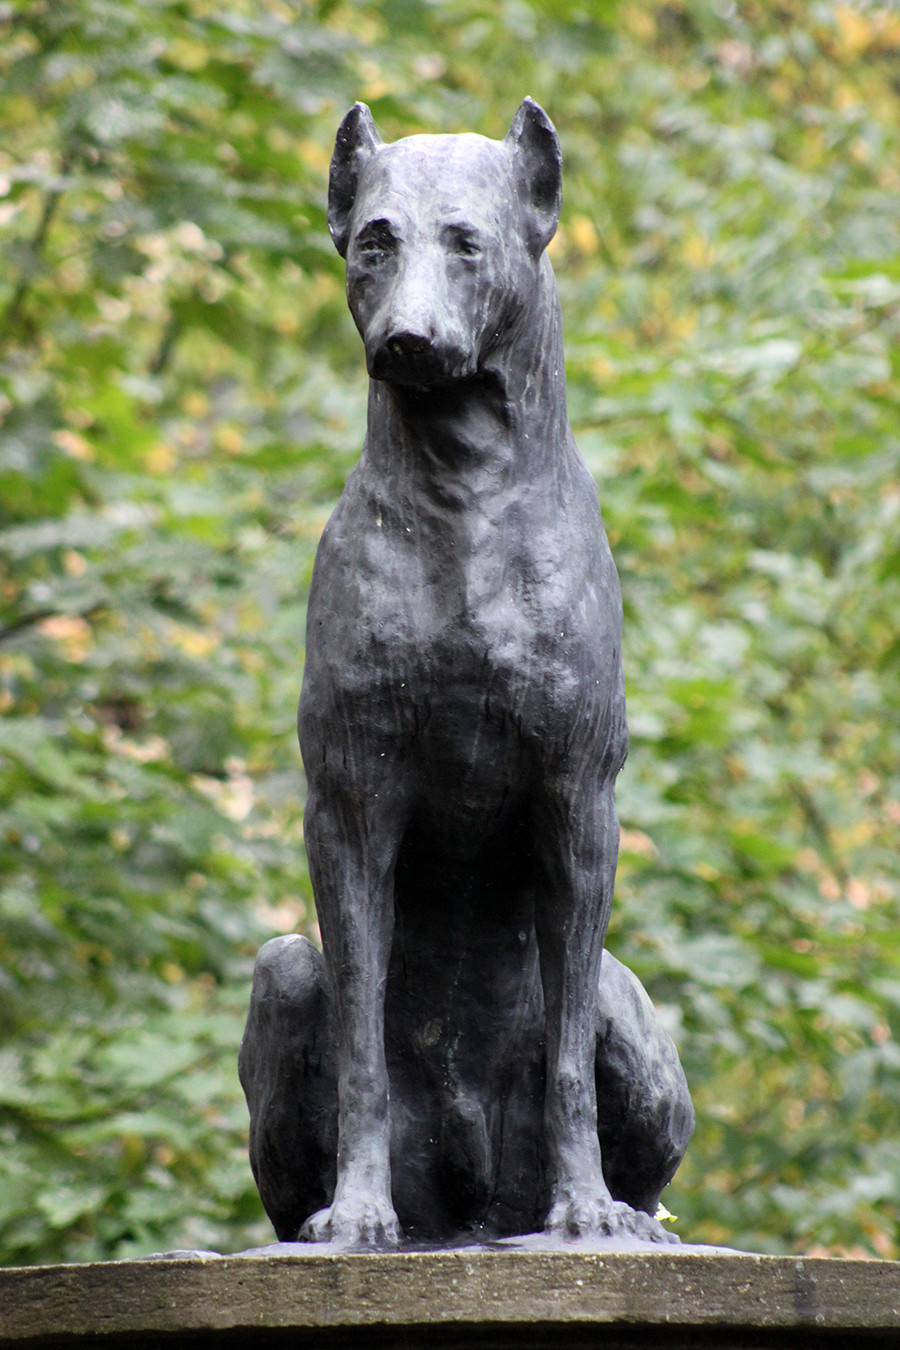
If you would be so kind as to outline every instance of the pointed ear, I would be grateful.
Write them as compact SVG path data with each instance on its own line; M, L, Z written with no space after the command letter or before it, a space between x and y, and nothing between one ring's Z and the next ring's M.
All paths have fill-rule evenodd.
M338 130L330 170L328 198L328 227L335 246L341 256L346 256L349 239L349 220L356 194L360 175L364 163L383 143L375 127L370 110L364 103L357 102L345 116Z
M557 133L543 109L530 97L526 97L518 109L504 142L512 152L518 194L523 208L527 244L532 256L537 257L551 240L556 230L562 198L561 176L562 160Z

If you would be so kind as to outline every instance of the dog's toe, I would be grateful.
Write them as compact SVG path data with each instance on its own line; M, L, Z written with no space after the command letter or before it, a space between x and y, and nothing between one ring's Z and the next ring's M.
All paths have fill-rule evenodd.
M666 1228L656 1219L644 1211L635 1210L624 1204L623 1209L628 1212L623 1216L624 1229L630 1235L642 1240L662 1244L679 1244L681 1240L677 1234Z
M632 1209L626 1202L614 1201L602 1196L576 1195L559 1198L550 1210L544 1230L559 1241L584 1241L599 1238L618 1238L665 1244L678 1244L680 1239L647 1213Z
M301 1226L298 1236L298 1240L304 1242L330 1242L330 1208L325 1208L311 1215Z
M305 1221L299 1233L299 1241L325 1243L343 1250L389 1250L399 1246L401 1234L396 1215L391 1205L369 1198L355 1197L351 1204L336 1202L329 1208L318 1211Z

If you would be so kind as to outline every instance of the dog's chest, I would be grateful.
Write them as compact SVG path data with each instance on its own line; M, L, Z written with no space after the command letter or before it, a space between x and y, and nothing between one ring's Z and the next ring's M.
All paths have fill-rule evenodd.
M426 721L436 735L442 725L487 724L503 734L547 736L549 726L564 730L607 701L619 664L619 610L615 575L599 522L593 540L581 526L568 531L558 511L522 510L520 503L473 512L393 510L352 489L335 514L323 543L317 570L327 578L327 588L314 587L310 613L308 677L319 669L343 704L388 708L397 728L418 735Z

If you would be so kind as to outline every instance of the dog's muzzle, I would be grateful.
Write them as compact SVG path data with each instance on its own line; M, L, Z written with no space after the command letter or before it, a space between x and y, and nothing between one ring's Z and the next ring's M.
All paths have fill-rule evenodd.
M416 387L439 386L472 375L475 370L475 361L470 353L417 332L405 330L391 333L366 353L370 377L391 383Z

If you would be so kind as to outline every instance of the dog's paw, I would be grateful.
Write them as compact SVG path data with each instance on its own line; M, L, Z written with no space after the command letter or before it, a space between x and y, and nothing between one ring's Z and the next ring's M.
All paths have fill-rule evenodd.
M667 1230L654 1218L642 1211L635 1210L625 1203L613 1200L607 1196L575 1195L568 1194L558 1198L549 1211L544 1232L560 1241L584 1241L599 1238L619 1238L664 1244L678 1244L680 1240L677 1235Z
M620 1206L625 1212L625 1230L629 1235L641 1240L662 1244L679 1245L681 1241L680 1237L674 1232L666 1227L654 1217L643 1211L633 1209L625 1203Z
M399 1245L401 1235L396 1215L391 1204L372 1197L354 1196L349 1200L335 1201L332 1206L314 1213L301 1227L298 1241L325 1243L343 1250L391 1250Z

